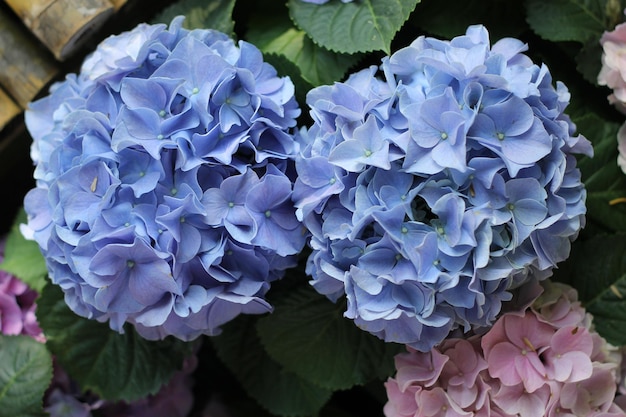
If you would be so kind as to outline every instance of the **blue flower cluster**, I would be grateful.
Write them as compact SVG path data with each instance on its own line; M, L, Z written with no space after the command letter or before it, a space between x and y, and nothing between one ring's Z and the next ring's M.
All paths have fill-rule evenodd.
M426 352L451 331L489 325L500 311L502 302L511 298L511 290L532 279L543 279L551 274L551 269L569 255L570 243L584 224L585 194L574 154L592 154L590 143L583 137L575 135L575 126L563 112L570 99L566 87L559 82L554 88L548 68L536 65L523 53L527 46L517 39L504 39L491 46L486 28L472 25L465 34L448 42L421 36L409 46L384 59L380 68L374 67L352 74L346 82L314 89L307 96L314 124L301 132L302 150L296 162L298 177L293 191L298 215L310 231L312 252L306 266L316 290L334 300L346 294L348 306L345 315L359 326L385 340L403 343Z
M275 69L263 61L262 52L247 42L234 43L227 35L211 30L185 30L181 18L175 18L170 25L141 25L129 32L107 38L83 64L81 71L52 86L50 95L32 104L26 115L26 124L34 139L31 156L35 162L36 187L27 194L24 205L30 219L23 232L36 240L45 256L52 281L64 289L66 301L75 313L110 323L111 328L122 332L124 323L131 322L144 337L152 339L173 335L184 340L218 333L221 325L242 313L264 313L272 308L264 298L270 284L296 263L305 241L302 224L297 220L291 197L295 172L294 159L300 148L290 132L300 114L290 79L278 77Z

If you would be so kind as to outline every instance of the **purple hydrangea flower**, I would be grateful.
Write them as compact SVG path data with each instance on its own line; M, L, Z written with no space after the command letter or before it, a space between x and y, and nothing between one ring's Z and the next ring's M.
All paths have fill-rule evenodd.
M305 240L291 200L295 156L300 149L291 132L300 113L291 80L279 77L257 48L243 41L236 44L227 36L214 30L185 30L180 17L169 26L141 24L130 32L108 38L84 61L80 74L71 74L51 88L50 95L31 104L25 119L34 140L32 147L36 186L24 199L29 221L24 233L38 242L46 259L51 279L64 290L67 303L78 314L110 323L112 328L122 332L124 322L133 323L142 336L152 339L173 335L185 340L218 333L221 325L242 313L258 314L272 309L264 297L272 281L282 277L286 269L294 265Z
M18 278L6 271L0 270L0 334L11 335L25 335L30 336L39 341L44 342L45 338L36 318L36 305L35 301L39 294ZM0 239L0 263L4 258L4 249L6 241L4 237Z
M307 266L314 288L334 301L345 294L348 304L345 314L360 327L388 341L403 343L427 352L453 329L490 325L501 310L501 303L511 298L511 290L531 280L547 278L555 265L569 256L570 244L585 221L585 194L574 154L592 154L590 142L575 133L575 127L563 111L570 100L566 87L558 82L555 89L547 67L535 65L523 52L527 47L516 39L504 39L491 46L485 27L472 25L464 35L447 42L422 36L384 60L380 68L368 68L351 75L346 82L315 88L307 96L314 124L301 132L302 150L296 164L298 176L294 190L298 215L311 232L310 246L313 250Z

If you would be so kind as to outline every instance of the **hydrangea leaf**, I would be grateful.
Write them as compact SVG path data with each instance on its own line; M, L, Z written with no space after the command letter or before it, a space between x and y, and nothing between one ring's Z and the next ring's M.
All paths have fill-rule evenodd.
M27 336L7 336L0 334L0 361L2 368L0 375L0 416L22 417L41 416L46 415L43 411L43 395L50 383L52 376L52 358L45 345Z
M342 79L350 67L358 61L360 55L354 55L333 53L326 49L314 44L304 31L290 27L272 39L268 39L260 44L255 44L265 53L270 53L284 56L298 67L303 79L313 86L318 86L324 84L331 84L336 81ZM253 43L256 38L263 40L263 36L256 36L256 31L252 31L248 33Z
M620 191L616 190L592 192L588 193L586 202L587 208L587 220L603 227L608 231L622 232L626 232L626 200L623 199L626 197L626 187ZM624 180L620 182L624 185Z
M182 365L184 358L191 353L191 345L170 337L162 341L155 342L143 339L128 325L124 334L114 332L105 324L79 317L70 310L65 303L61 289L55 285L46 285L38 302L38 317L47 339L47 345L64 369L75 378L84 390L90 390L108 400L119 400L132 401L157 392Z
M25 239L18 226L22 223L26 223L26 215L23 209L19 212L15 221L7 238L5 246L4 259L0 266L0 270L8 272L14 275L27 284L36 291L40 292L46 284L47 268L43 257L36 242Z
M256 319L252 316L242 316L226 325L222 334L212 339L219 357L229 368L250 396L254 398L262 406L272 413L283 416L305 416L316 415L329 399L332 392L311 383L284 369L265 352L256 334L255 327Z
M310 381L330 389L346 389L356 385L361 385L377 378L385 378L393 372L393 356L403 349L398 344L385 343L374 336L361 330L342 315L345 305L336 305L316 292L310 285L295 291L276 302L274 312L270 315L260 319L257 326L261 341L272 358L282 364L285 368Z
M622 274L617 280L590 302L586 305L587 311L594 316L594 322L596 330L612 344L616 346L626 345L626 334L623 332L626 325L626 274ZM624 239L624 235L620 238Z
M347 53L365 52L381 50L389 54L391 42L420 0L366 0L350 3L343 3L339 1L333 1L321 6L296 0L289 0L290 15L298 27L302 29L312 38L315 43L332 51Z
M612 170L619 170L616 161L618 154L616 138L619 127L619 123L608 122L596 114L587 111L581 116L572 118L577 127L578 131L592 142L594 149L594 158L582 157L577 164L583 174L583 178L585 185L588 190L606 190L613 181L611 178L604 178L607 174L601 172L604 166L611 165ZM611 176L615 174L611 172Z
M512 2L508 0L493 0L489 1L481 0L448 0L445 7L455 11L454 13L442 13L441 2L434 0L424 0L416 8L411 18L411 23L434 35L446 38L451 38L465 33L467 27L479 22L487 27L493 41L505 36L517 35L523 32L527 27L524 17L525 13L522 2Z
M569 260L560 267L555 273L555 279L565 281L578 290L580 299L588 312L594 316L594 324L598 332L611 343L617 345L626 345L626 335L623 330L626 325L626 258L624 254L626 250L626 233L612 235L597 235L583 242L577 242L574 246Z
M605 6L606 1L596 0L553 0L548 2L541 0L526 0L527 20L533 30L544 39L551 41L577 41L583 43L589 39L600 35L606 29Z
M602 52L602 47L599 41L599 37L593 37L584 44L575 58L578 72L583 75L584 79L593 84L597 84L597 78L602 66L602 62L601 58Z
M618 202L626 196L626 176L616 163L618 153L616 140L617 132L619 125L605 120L593 113L589 113L574 120L580 133L585 135L594 145L594 158L584 157L578 162L587 191L587 221L601 227L606 231L626 231L626 204Z
M234 32L234 23L232 17L233 10L235 5L235 0L180 0L166 8L154 19L154 23L168 23L175 17L183 14L186 18L184 26L189 29L214 29L228 34Z

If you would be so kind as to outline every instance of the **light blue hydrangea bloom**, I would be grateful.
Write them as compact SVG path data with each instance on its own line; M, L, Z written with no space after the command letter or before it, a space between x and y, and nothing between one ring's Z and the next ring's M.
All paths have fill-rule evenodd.
M255 46L242 41L237 45L227 36L214 30L183 30L181 17L169 25L141 25L129 32L106 39L83 63L81 71L52 86L50 95L32 104L26 114L26 124L34 140L32 147L36 186L24 199L29 221L23 232L37 241L46 259L52 281L63 288L68 305L79 315L110 322L112 328L121 332L126 321L135 325L140 333L150 339L173 335L186 340L218 333L221 325L242 313L264 313L272 308L264 298L271 282L281 277L286 269L294 265L305 239L291 199L294 175L294 159L300 147L291 134L300 113L289 78L280 78Z
M568 256L571 242L584 224L585 194L574 154L592 154L590 142L574 133L576 128L563 112L570 99L566 87L558 82L554 88L548 68L536 65L523 53L527 46L515 39L504 39L491 46L486 28L472 25L464 35L447 42L422 36L384 60L380 68L374 67L352 74L346 82L314 89L307 96L314 124L301 132L302 149L296 164L298 176L294 190L297 214L311 232L311 253L307 266L314 288L334 301L345 294L348 304L345 314L359 326L385 340L404 343L426 352L453 330L489 325L500 311L502 302L511 298L511 290L531 280L548 277L553 267Z

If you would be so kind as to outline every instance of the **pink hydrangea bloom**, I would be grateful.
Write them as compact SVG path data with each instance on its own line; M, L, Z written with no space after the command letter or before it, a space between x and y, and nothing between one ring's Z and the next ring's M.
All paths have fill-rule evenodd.
M620 110L625 111L626 97L626 22L616 26L614 30L609 32L605 32L601 38L600 42L603 48L602 63L602 67L598 77L598 84L605 85L612 89L613 93L608 97L609 101L617 106Z
M615 399L621 372L621 355L593 330L591 317L580 304L575 290L567 285L544 282L544 291L533 304L522 312L504 313L487 332L464 339L451 337L429 352L421 353L411 349L396 357L397 376L386 381L388 401L384 408L386 417L457 416L490 417L534 417L538 416L559 417L626 417L626 413Z
M626 22L616 26L614 30L603 34L600 41L603 49L602 62L602 67L598 77L598 84L607 86L614 91L608 97L609 102L615 105L617 109L626 114ZM618 135L618 145L619 153L617 163L625 174L626 172L626 124L620 128Z
M30 336L40 341L44 341L44 337L35 315L37 292L31 289L23 282L16 277L6 271L0 270L0 333L7 335L17 335L21 334ZM3 238L0 242L0 263L4 258L4 251L5 241Z

